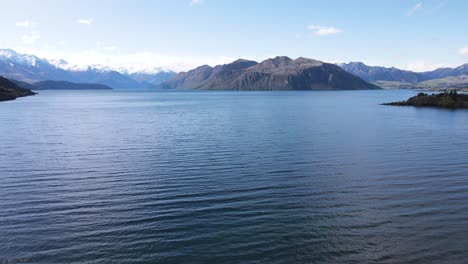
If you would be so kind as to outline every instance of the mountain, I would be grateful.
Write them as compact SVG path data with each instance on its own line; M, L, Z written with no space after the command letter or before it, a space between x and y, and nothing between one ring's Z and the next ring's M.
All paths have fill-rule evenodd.
M68 73L70 77L69 79L61 79L66 81L80 83L95 83L104 85L109 86L116 89L139 89L146 88L146 85L139 82L114 70L102 70L94 68L89 66L86 70L69 70Z
M7 78L23 81L30 83L47 79L62 80L69 78L67 72L50 64L47 60L38 58L38 57L32 55L20 54L12 50L6 49L2 49L0 52L0 75L4 76Z
M34 95L35 93L27 89L22 88L18 86L18 85L11 81L6 78L0 76L0 101L13 100L19 97Z
M360 77L365 80L369 82L385 81L392 82L398 82L410 84L414 84L431 79L430 77L425 75L425 74L402 70L393 67L389 68L376 66L369 66L361 62L352 62L348 63L339 64L339 66L348 72Z
M452 76L468 75L468 63L455 68L440 68L433 71L424 72L422 73L430 79L437 79Z
M246 60L239 60L232 63L213 67L205 65L190 71L177 74L169 70L157 67L153 68L138 69L125 67L113 68L108 66L96 65L81 66L71 65L66 60L48 60L32 55L18 53L10 49L0 49L0 74L12 80L24 88L33 89L30 85L37 82L46 81L64 81L74 83L99 84L118 89L171 88L194 89L263 90L267 89L282 90L290 90L303 89L307 90L322 89L375 89L375 85L383 88L398 89L412 89L426 87L422 89L445 89L449 83L450 87L465 87L464 80L454 79L442 80L448 77L455 77L468 75L468 63L455 68L442 68L427 72L417 72L407 71L391 67L368 66L361 62L354 62L338 64L344 71L338 69L333 65L318 61L301 58L295 60L285 57L277 57L260 63ZM352 78L344 73L349 73L361 78ZM374 87L362 82L362 80L372 83ZM439 81L427 82L435 79Z
M20 87L25 89L32 90L111 90L112 88L108 86L100 84L94 83L76 83L64 81L53 81L51 80L36 82L32 84L25 82L11 79L9 80L13 82Z
M433 71L423 72L420 73L416 72L401 70L393 67L389 68L374 66L368 66L361 62L351 62L338 65L343 68L343 69L383 88L392 89L418 89L441 90L449 88L467 89L468 88L466 76L468 76L468 63L455 68L440 68Z
M126 73L126 75L135 80L141 83L144 83L150 85L158 85L168 80L175 75L175 72L165 69L161 68L157 67L159 68L151 68L133 72L131 73Z
M39 88L34 85L23 81L13 80L15 79L11 79L9 80L13 82L17 85L22 88L30 90L36 90Z
M75 83L64 81L52 81L48 80L50 81L43 81L34 83L33 86L38 90L111 90L112 88L108 86L100 84L90 83Z
M158 88L171 89L235 90L336 90L379 89L379 87L369 83L354 75L350 74L334 64L330 64L315 60L303 58L293 60L287 57L276 57L272 59L268 59L260 63L246 60L237 60L229 64L212 67L205 65L190 71L177 74L168 81L161 84Z
M458 76L449 76L444 78L434 79L418 83L416 88L423 89L433 90L435 89L439 90L446 89L451 89L449 88L467 90L468 88L468 75L460 75Z
M21 54L9 49L0 49L0 74L8 78L29 83L33 83L46 80L65 81L79 83L96 83L106 85L118 89L136 89L147 88L149 83L158 82L158 78L163 81L170 77L168 72L141 72L144 76L135 75L140 79L145 79L142 81L134 80L130 75L134 72L129 72L125 69L120 69L123 73L109 67L98 65L94 65L81 67L70 65L65 60L49 60L39 58L33 55Z

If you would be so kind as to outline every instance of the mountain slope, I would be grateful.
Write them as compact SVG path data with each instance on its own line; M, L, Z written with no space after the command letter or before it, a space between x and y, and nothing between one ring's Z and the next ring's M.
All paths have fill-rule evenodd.
M358 76L367 81L372 82L382 81L397 82L412 84L428 80L430 77L423 74L410 71L401 70L393 67L392 68L388 68L376 66L369 66L361 62L351 62L347 63L339 64L339 66L348 72Z
M32 84L22 81L14 80L15 79L11 79L9 80L13 82L17 85L22 88L30 90L37 90L38 88Z
M150 86L153 85L158 85L168 80L175 75L175 72L168 70L160 68L155 68L151 69L147 69L130 73L124 74L129 77L141 83L142 83L146 84Z
M449 88L458 89L468 89L468 75L460 75L458 76L449 76L444 78L434 79L418 83L416 88L423 89L430 89L428 90L437 89L439 90L444 89L451 89Z
M95 83L104 85L109 86L116 89L139 89L146 88L145 85L136 81L131 78L112 70L108 71L103 71L89 67L85 70L77 71L72 70L68 71L70 78L63 80L78 83Z
M293 60L287 57L277 57L275 58L266 60L260 63L246 60L237 60L232 63L213 67L205 65L190 71L177 74L173 78L159 86L160 88L171 89L193 89L216 90L337 90L380 89L375 85L371 84L354 75L348 73L336 65L305 58L300 58Z
M7 49L5 50L0 50L0 75L4 76L7 78L30 83L47 79L57 79L57 80L70 78L69 77L68 73L62 69L56 67L45 60L32 55L20 54L12 50Z
M452 76L468 75L468 64L464 64L460 66L455 68L440 68L433 71L426 72L422 73L424 75L428 77L428 79L437 79Z
M40 82L36 82L33 86L37 88L35 89L42 90L109 90L113 89L108 86L100 84L90 83L75 83L64 81L42 81Z
M17 85L13 82L9 80L6 78L0 76L0 101L13 100L19 97L29 96L30 95L34 95L35 93L27 89L22 88Z

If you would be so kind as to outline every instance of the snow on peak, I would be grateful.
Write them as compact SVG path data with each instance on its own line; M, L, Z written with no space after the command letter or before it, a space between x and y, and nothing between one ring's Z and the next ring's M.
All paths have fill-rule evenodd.
M170 73L171 71L165 68L161 67L152 67L148 68L142 69L133 73L146 74L153 74L166 73Z
M24 54L20 54L10 49L0 49L0 57L1 59L9 61L10 63L14 63L25 64L31 66L36 66L38 61L42 60L33 55Z
M115 71L125 75L136 74L151 74L168 73L173 72L169 70L161 67L150 67L146 68L136 67L113 67L101 65L93 64L95 65L90 65L88 66L88 70L102 71Z
M115 71L125 75L136 74L146 74L150 75L164 73L172 73L172 71L168 69L161 67L153 67L155 66L147 67L142 66L140 67L115 67L97 64L83 65L70 64L66 61L62 59L42 59L32 55L17 53L16 51L9 49L0 49L0 59L7 62L11 64L20 64L35 67L42 65L47 64L58 69L73 71L85 71L104 72Z
M68 62L62 59L51 59L47 60L48 62L57 68L65 69L70 66L69 65Z
M10 58L18 55L14 50L8 49L0 49L0 56L3 57Z

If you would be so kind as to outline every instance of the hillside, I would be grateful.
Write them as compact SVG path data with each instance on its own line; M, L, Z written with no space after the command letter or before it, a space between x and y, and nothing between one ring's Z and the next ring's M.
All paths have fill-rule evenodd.
M10 79L10 81L11 81L18 85L19 87L30 90L39 90L37 89L39 88L34 85L27 82L15 80L16 79Z
M430 79L439 79L452 76L468 75L468 64L464 64L460 66L455 68L440 68L433 71L424 72L422 73Z
M385 81L390 82L397 82L413 84L421 82L431 78L420 73L398 69L394 67L389 68L376 66L369 66L361 62L351 62L347 63L339 64L339 66L350 73L356 75L369 82Z
M42 81L40 82L34 83L34 87L39 90L111 90L112 88L108 86L100 84L90 83L75 83L63 81Z
M126 75L135 80L143 84L148 84L146 85L151 86L158 85L168 80L176 74L175 72L166 69L158 68L155 68L151 69L147 69L142 71L138 71L131 73L127 73Z
M14 100L19 97L34 95L35 93L27 89L22 88L6 78L0 76L0 101Z
M416 88L422 89L426 89L431 90L436 89L440 90L441 89L448 89L452 88L457 89L468 89L468 75L462 75L458 76L451 76L443 78L438 79L434 79L418 83Z
M252 61L240 59L228 64L212 67L205 65L190 71L177 74L173 78L158 87L168 89L189 89L212 90L347 90L370 89L380 89L375 85L371 84L354 75L350 74L334 64L330 64L315 60L303 58L293 60L287 57L276 57L259 63Z

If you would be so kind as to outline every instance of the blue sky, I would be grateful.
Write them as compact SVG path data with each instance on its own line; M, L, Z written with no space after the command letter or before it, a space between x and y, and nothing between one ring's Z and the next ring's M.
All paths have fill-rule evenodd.
M468 62L468 1L458 0L383 1L369 0L354 1L336 0L319 1L243 0L210 0L120 1L114 0L88 1L43 0L39 1L1 1L2 13L0 17L1 48L10 48L48 58L63 58L75 64L106 64L112 66L162 66L177 70L186 70L199 65L224 63L240 58L260 60L279 55L285 55L294 58L302 56L330 62L362 61L371 65L391 66L420 71L445 66L456 66Z

